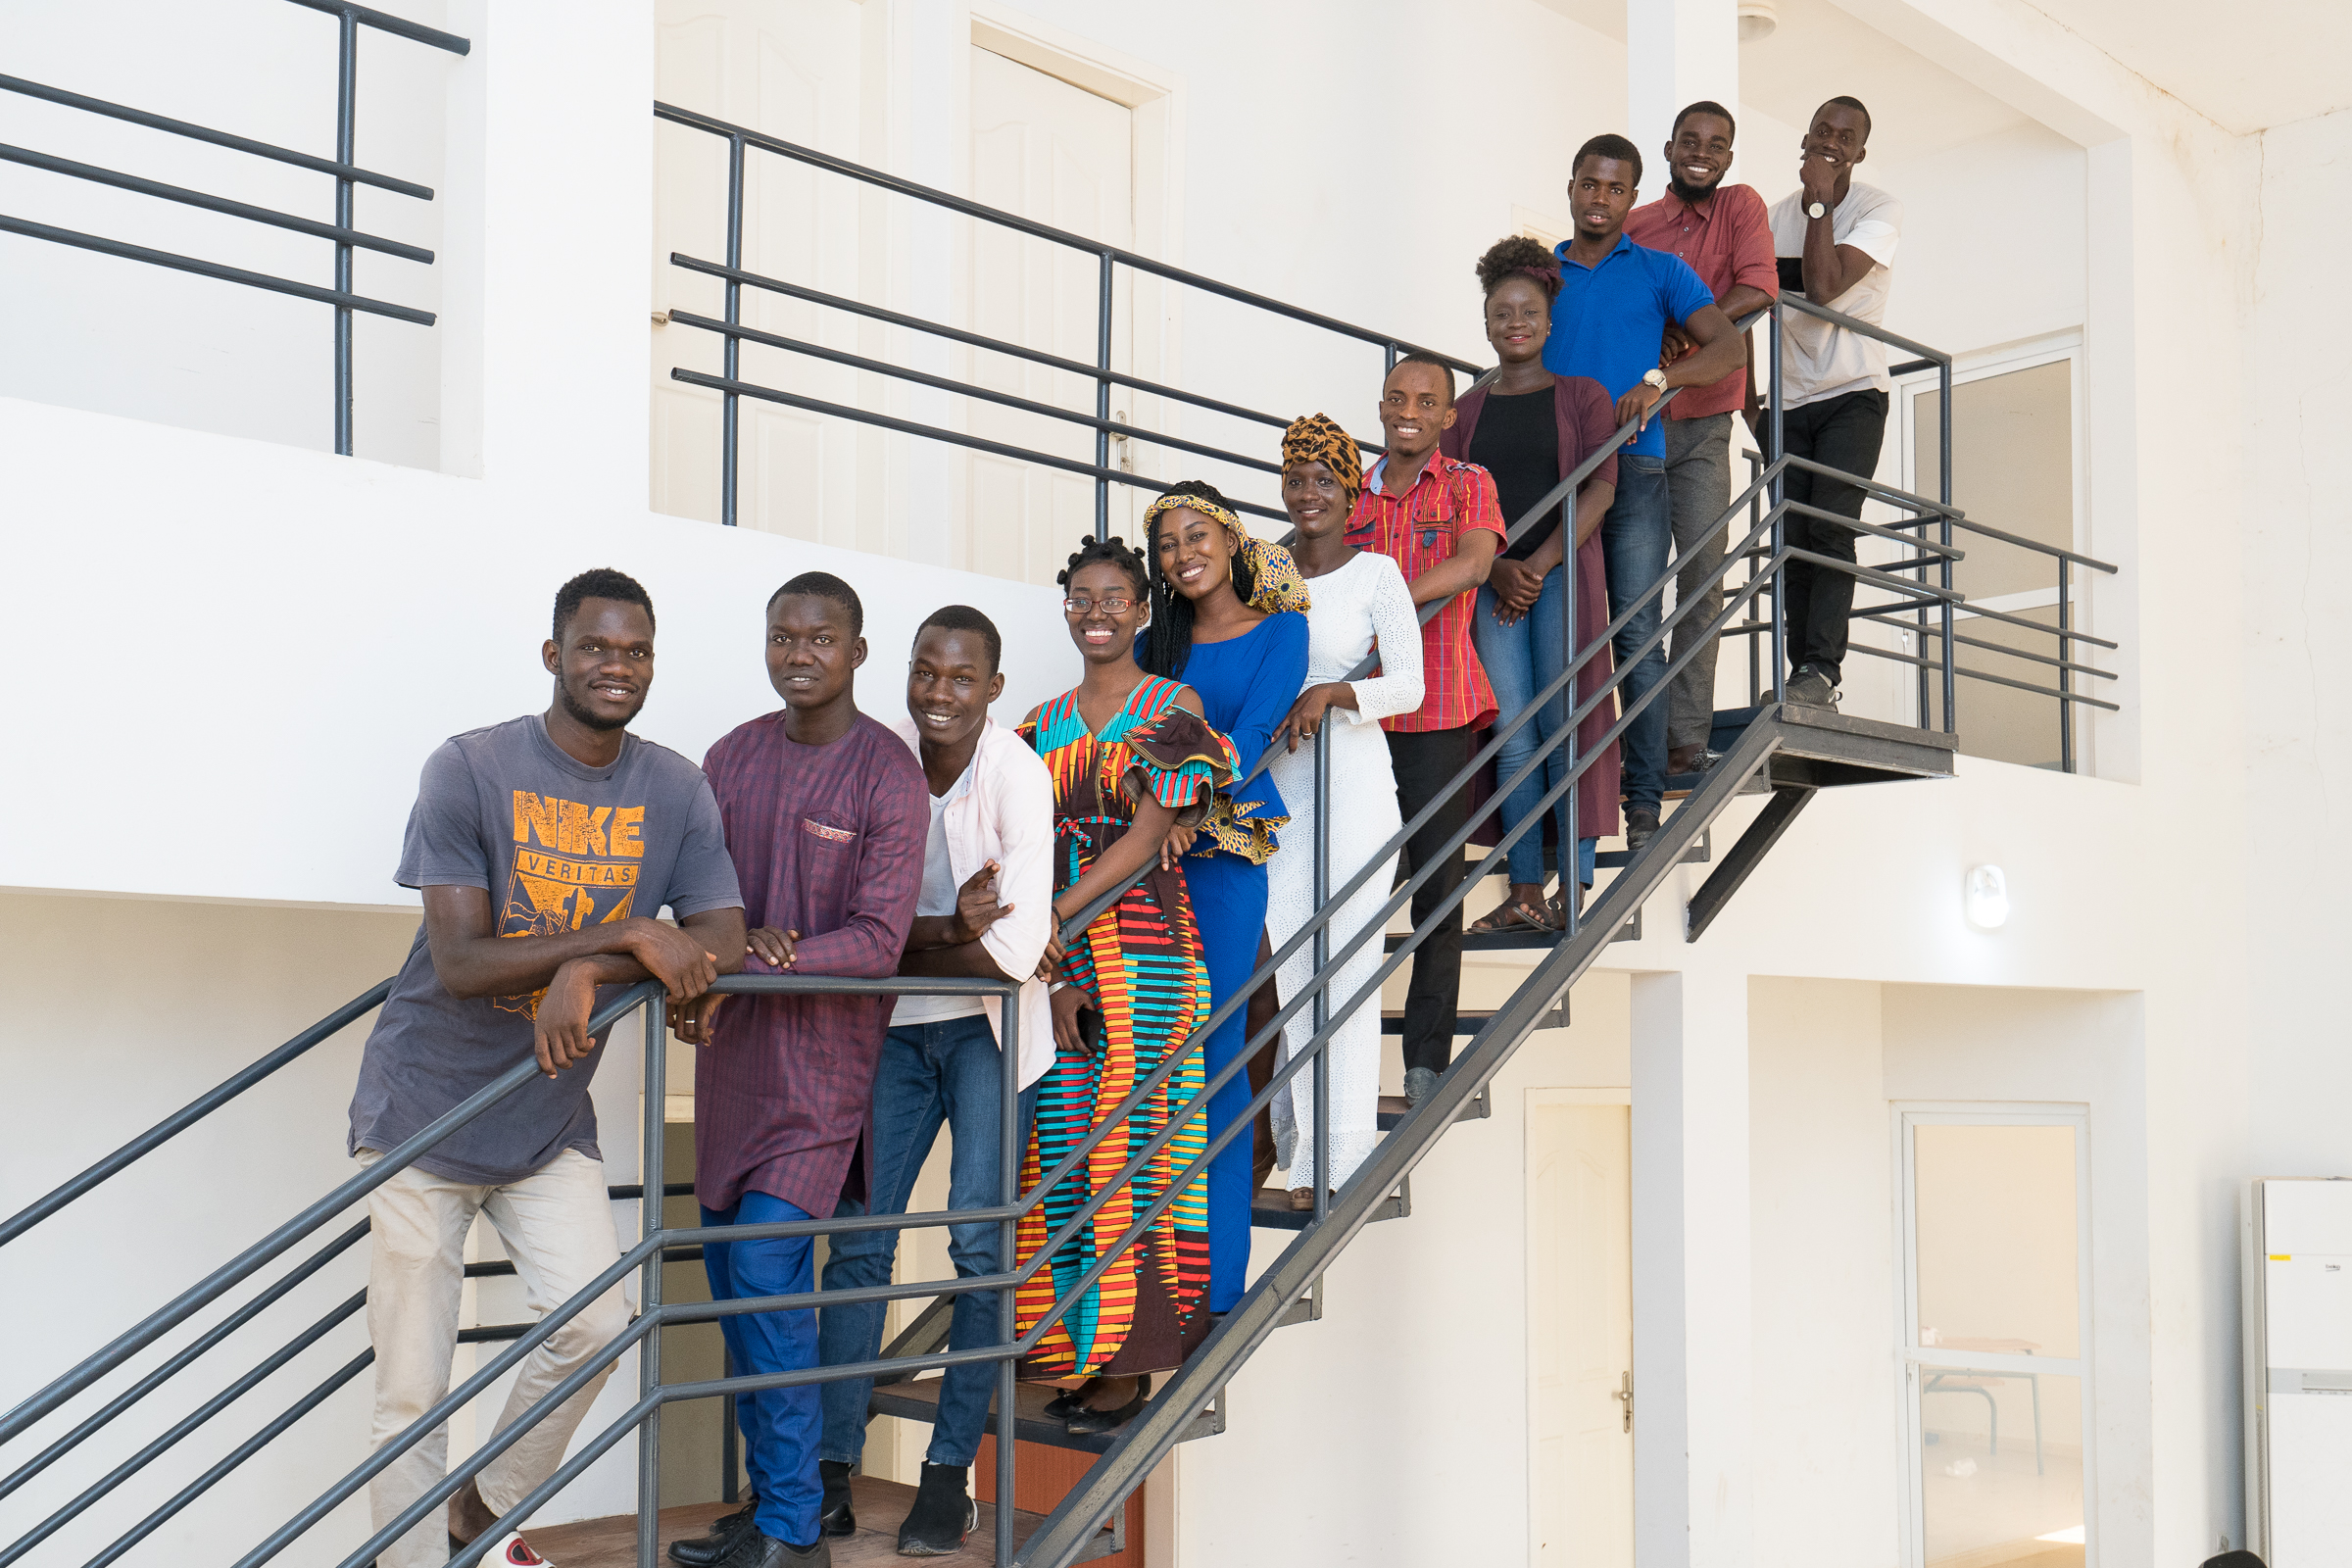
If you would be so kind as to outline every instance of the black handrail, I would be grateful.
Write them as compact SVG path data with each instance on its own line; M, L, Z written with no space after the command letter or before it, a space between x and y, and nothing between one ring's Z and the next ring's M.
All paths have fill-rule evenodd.
M430 327L434 313L360 295L354 288L354 251L360 247L429 266L433 252L362 232L354 226L354 189L361 184L424 201L433 200L432 188L360 168L355 161L359 29L368 27L463 57L471 51L468 39L344 0L290 0L299 6L335 17L338 24L336 156L327 159L10 75L0 75L2 90L321 173L335 178L335 220L326 223L24 148L0 147L0 158L58 174L330 240L334 244L333 284L326 287L2 214L0 231L329 305L333 308L332 449L340 456L353 452L353 318L359 312Z
M241 1070L0 1224L0 1247L12 1241L165 1143L379 1005L388 994L394 979L387 978L345 1004L266 1055ZM0 1496L6 1496L6 1486L0 1486Z
M737 524L739 400L747 396L1076 473L1095 480L1095 532L1107 534L1109 485L1158 486L1110 466L1109 441L1139 437L1261 471L1273 471L1262 460L1121 426L1111 418L1110 388L1120 385L1276 426L1289 421L1119 372L1112 368L1114 269L1123 267L1385 350L1392 367L1400 354L1432 352L1401 338L1364 328L1111 245L687 109L656 102L655 117L721 138L728 147L726 253L723 264L672 253L671 265L724 280L725 318L672 312L665 318L722 336L720 374L672 368L671 379L716 391L721 401L719 521L728 527ZM772 153L888 193L900 195L1093 257L1099 269L1097 358L1089 365L746 270L743 250L745 155L750 149ZM749 331L741 320L741 290L748 285L1063 369L1094 382L1094 413L1077 420L1095 429L1093 462L1084 463L760 385L742 378L740 350L746 339L845 364L854 359L802 341ZM864 361L856 367L1059 418L1069 416L968 383ZM1256 504L1240 503L1239 510L1275 518L1283 514ZM1478 368L1450 357L1432 356L1474 375Z

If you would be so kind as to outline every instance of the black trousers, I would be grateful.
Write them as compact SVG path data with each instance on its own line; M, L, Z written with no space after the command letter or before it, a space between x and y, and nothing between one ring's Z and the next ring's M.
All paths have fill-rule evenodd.
M1415 952L1404 1011L1402 1045L1405 1068L1426 1067L1441 1074L1450 1063L1457 1018L1463 919L1458 904ZM1468 762L1473 752L1472 731L1466 727L1414 732L1388 732L1387 739L1401 812L1408 821L1443 791ZM1408 875L1437 859L1441 866L1414 894L1410 910L1416 927L1459 885L1465 872L1464 851L1458 846L1441 858L1437 852L1467 824L1468 800L1457 790L1406 843L1400 867Z
M1866 478L1876 473L1889 403L1884 391L1864 389L1786 411L1783 423L1787 452ZM1838 683L1847 647L1855 578L1848 573L1792 559L1783 574L1787 655L1791 670L1809 662L1821 667L1834 684ZM1785 475L1786 499L1858 519L1866 493L1859 487L1822 474L1791 468ZM1791 547L1849 563L1855 562L1857 531L1821 518L1790 513L1786 517L1785 536Z

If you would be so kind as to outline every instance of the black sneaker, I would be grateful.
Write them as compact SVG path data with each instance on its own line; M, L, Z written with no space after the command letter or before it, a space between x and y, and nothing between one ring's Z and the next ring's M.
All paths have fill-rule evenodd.
M1828 675L1816 664L1806 663L1788 680L1785 688L1786 702L1835 709L1841 695Z
M903 1556L945 1555L958 1551L977 1523L977 1503L967 1495L968 1468L926 1463L922 1465L917 1496L898 1536L898 1553Z
M755 1525L756 1501L748 1501L740 1509L713 1520L710 1533L699 1539L674 1541L667 1548L669 1559L688 1568L713 1568L724 1560L747 1536L758 1534Z
M844 1462L820 1460L819 1467L822 1492L820 1506L820 1531L823 1536L844 1538L854 1535L858 1528L852 1503L851 1465Z

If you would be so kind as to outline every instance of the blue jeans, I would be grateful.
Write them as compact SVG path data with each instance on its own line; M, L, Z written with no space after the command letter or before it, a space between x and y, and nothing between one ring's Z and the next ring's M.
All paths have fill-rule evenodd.
M1518 622L1506 625L1497 618L1493 588L1481 587L1471 628L1476 651L1495 695L1498 712L1494 727L1499 731L1565 668L1563 613L1565 569L1557 567L1545 574L1538 601ZM1544 706L1537 717L1506 739L1496 757L1498 786L1516 773L1536 751L1558 733L1569 708L1565 691ZM1507 795L1500 809L1506 833L1533 812L1545 792L1565 778L1568 768L1567 748L1563 745L1548 752L1544 764ZM1507 858L1511 883L1541 884L1544 881L1541 829L1532 829L1513 843ZM1576 841L1569 794L1563 794L1554 806L1560 845ZM1598 628L1579 627L1580 640L1588 641ZM1592 881L1588 858L1580 879ZM1580 843L1583 858L1592 852Z
M903 1214L943 1123L951 1134L950 1208L987 1207L1011 1198L1001 1192L1003 1066L998 1043L987 1017L976 1015L890 1030L878 1060L873 1095L872 1214ZM946 1370L927 1461L966 1468L974 1462L995 1389L996 1363L969 1363ZM901 1234L894 1229L836 1233L822 1275L826 1291L888 1285ZM876 1301L822 1309L817 1359L827 1367L872 1360L880 1350L887 1303ZM871 1379L831 1381L822 1387L823 1429L820 1459L856 1464L865 1442ZM995 1273L1004 1269L997 1221L950 1225L950 1250L958 1278ZM981 1348L999 1341L998 1294L973 1291L955 1298L949 1343L952 1349ZM1025 1128L1034 1108L1034 1090L1021 1096L1016 1129ZM870 1212L851 1200L843 1200L838 1215Z
M1619 452L1616 496L1601 525L1611 619L1624 614L1627 606L1649 591L1666 572L1671 542L1672 503L1663 459ZM1668 702L1663 695L1635 717L1621 736L1624 799L1629 809L1660 810L1666 773ZM1633 651L1654 637L1661 622L1661 595L1652 594L1613 639L1616 666L1622 677L1618 692L1620 712L1663 681L1667 661L1662 642L1634 663Z
M763 1534L801 1547L818 1540L821 1493L816 1446L820 1423L818 1387L803 1385L737 1395L737 1414L744 1441L746 1466L758 1496L757 1525ZM811 1290L812 1238L792 1237L705 1245L704 1259L713 1300L805 1293ZM811 1309L722 1316L719 1322L736 1376L806 1369L817 1365L817 1313ZM736 1206L722 1211L702 1208L705 1227L801 1220L811 1217L794 1203L757 1191L744 1193Z

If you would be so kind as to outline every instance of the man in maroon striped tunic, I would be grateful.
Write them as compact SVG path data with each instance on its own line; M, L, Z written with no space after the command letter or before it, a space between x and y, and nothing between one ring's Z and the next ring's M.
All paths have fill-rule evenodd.
M865 660L861 605L851 586L829 573L808 572L786 582L767 607L766 668L786 708L745 723L715 743L705 760L744 896L749 932L745 972L881 977L895 974L914 916L929 820L927 782L913 755L892 730L856 710L853 672ZM865 1199L872 1085L894 1000L881 995L763 997L699 999L682 1013L677 1033L696 1046L697 1196L708 1227L833 1216L842 1198ZM723 1559L732 1568L822 1568L834 1516L848 1520L847 1495L827 1496L818 1473L819 1388L806 1385L740 1396L738 1409L758 1503ZM812 1289L810 1238L789 1237L708 1246L704 1256L715 1300L808 1292ZM813 1309L721 1318L737 1375L815 1367L817 1316Z

